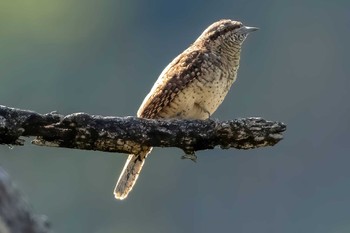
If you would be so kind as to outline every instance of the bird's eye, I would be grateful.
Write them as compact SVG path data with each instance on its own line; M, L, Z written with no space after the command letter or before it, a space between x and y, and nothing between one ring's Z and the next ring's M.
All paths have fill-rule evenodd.
M224 23L223 25L222 23L218 28L218 30L223 30L225 27Z

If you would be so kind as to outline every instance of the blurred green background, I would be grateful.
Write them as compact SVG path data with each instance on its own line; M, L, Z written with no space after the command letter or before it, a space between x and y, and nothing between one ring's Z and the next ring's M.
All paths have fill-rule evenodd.
M213 117L223 119L251 116L261 116L267 119L284 121L288 126L284 140L274 147L246 151L218 149L200 152L197 163L181 160L182 150L156 147L148 159L136 187L125 201L115 201L112 191L126 159L127 155L64 149L46 148L29 145L12 149L5 146L0 147L1 166L6 169L37 212L48 215L55 232L88 232L99 233L122 232L226 232L293 233L297 232L350 233L350 150L349 135L350 125L349 82L350 1L341 0L277 1L270 0L234 1L176 1L60 0L0 1L0 104L8 106L33 110L44 113L56 110L63 114L83 111L92 114L121 116L134 115L145 96L164 67L190 44L211 23L222 18L239 19L247 25L261 27L259 31L249 36L244 45L238 79L224 102Z

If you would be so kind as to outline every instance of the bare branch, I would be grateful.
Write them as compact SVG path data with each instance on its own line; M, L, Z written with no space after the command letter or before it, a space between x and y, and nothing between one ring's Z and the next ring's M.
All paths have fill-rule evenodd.
M162 147L177 147L183 149L187 155L199 150L212 149L216 146L226 149L230 148L249 149L274 145L283 138L282 133L286 130L286 126L280 122L268 121L258 117L242 118L228 121L208 120L153 120L134 117L107 117L91 115L84 113L76 113L65 116L53 112L41 115L35 112L0 106L0 144L24 145L21 136L37 136L32 143L36 145L72 148L88 150L96 150L108 152L137 153L143 146Z
M5 233L46 233L51 232L49 224L46 217L32 214L31 209L25 201L19 191L14 186L6 172L0 168L0 232Z

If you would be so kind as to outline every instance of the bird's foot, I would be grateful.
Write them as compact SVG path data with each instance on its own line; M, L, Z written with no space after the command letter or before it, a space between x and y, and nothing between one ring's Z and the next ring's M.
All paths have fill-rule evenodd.
M187 153L180 158L183 159L189 159L193 161L193 162L197 162L197 157L194 152L192 153Z
M211 115L209 111L206 111L207 115L208 113L208 118L206 119L211 120Z

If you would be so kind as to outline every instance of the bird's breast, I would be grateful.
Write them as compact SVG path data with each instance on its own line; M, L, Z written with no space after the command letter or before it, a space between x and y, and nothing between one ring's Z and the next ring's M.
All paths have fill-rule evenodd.
M217 70L210 70L205 72L201 72L193 81L189 83L187 87L178 92L176 96L167 107L164 108L159 114L160 117L169 118L198 119L206 119L213 114L223 101L236 77L236 72L230 72L226 70L215 69Z

